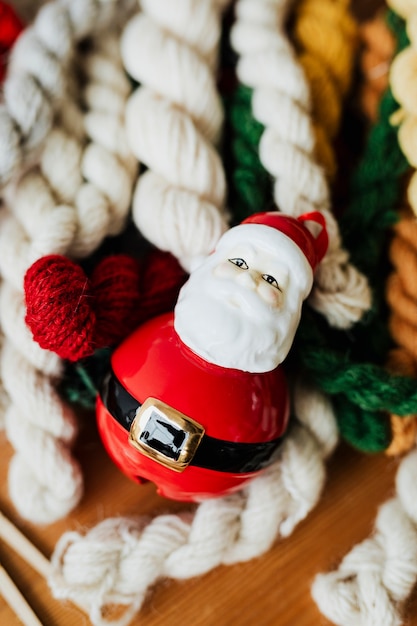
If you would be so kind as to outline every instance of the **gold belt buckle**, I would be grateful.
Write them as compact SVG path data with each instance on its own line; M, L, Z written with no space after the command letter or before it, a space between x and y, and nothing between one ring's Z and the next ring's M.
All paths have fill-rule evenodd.
M168 468L181 473L191 462L204 434L204 428L195 421L160 400L150 397L138 409L130 428L129 437L129 443L143 454Z

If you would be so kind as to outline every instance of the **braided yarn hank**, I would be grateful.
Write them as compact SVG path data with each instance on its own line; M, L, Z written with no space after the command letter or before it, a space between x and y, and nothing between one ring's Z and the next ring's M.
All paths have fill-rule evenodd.
M133 219L141 233L159 249L172 252L187 271L201 257L210 253L228 225L224 209L226 187L224 170L216 146L220 138L223 120L221 101L216 86L217 59L221 29L221 12L230 0L185 0L167 3L162 0L147 0L141 3L142 12L137 14L126 27L121 42L122 55L127 72L141 84L128 101L126 112L126 128L132 152L149 168L138 180L133 200Z
M253 90L252 101L253 117L265 127L260 140L259 151L261 163L274 179L274 201L283 212L296 216L311 210L320 210L325 216L329 239L329 248L325 257L316 271L315 281L309 303L326 317L333 326L347 328L360 319L371 303L369 287L365 278L348 262L348 253L342 249L338 225L330 210L329 188L324 171L317 162L314 154L315 138L311 116L310 91L306 78L285 33L285 27L291 5L288 1L274 4L265 1L241 0L236 4L236 20L231 31L232 46L240 56L237 66L237 76L242 83ZM280 72L276 73L276 67L280 67Z
M36 523L49 523L67 514L78 502L82 493L82 476L77 463L71 458L70 449L76 434L76 421L70 408L63 403L55 388L62 374L62 362L53 354L40 348L34 341L25 323L23 281L26 270L34 260L46 254L67 254L83 256L91 253L104 237L123 228L129 207L131 193L136 174L136 161L129 152L124 135L123 113L130 86L122 67L114 34L107 32L105 37L98 37L87 56L81 53L75 60L85 73L86 83L80 95L76 84L71 84L61 104L60 115L44 143L40 164L30 170L14 185L8 189L8 210L3 211L0 238L2 253L0 267L3 280L0 292L0 316L5 336L1 356L2 381L10 399L5 418L6 434L16 451L9 469L9 488L12 501L22 516ZM85 115L77 103L81 97L87 109ZM52 4L44 8L49 16Z
M390 246L390 257L394 270L387 283L387 300L391 308L390 325L390 332L397 344L407 350L415 363L417 363L417 346L416 339L417 307L416 281L417 277L417 257L416 242L417 228L415 217L409 212L403 212L399 221L394 228L394 237Z
M124 14L132 0L118 2L111 0L58 0L48 4L39 11L33 24L22 33L13 49L8 76L5 82L3 94L4 101L0 106L0 144L2 148L0 160L0 189L2 189L34 155L41 147L52 127L55 113L60 107L67 88L67 80L75 47L82 39L110 24L115 23Z
M413 450L401 461L396 478L396 497L382 505L376 518L374 535L353 548L343 560L336 571L316 577L312 590L313 597L322 613L335 624L339 626L399 626L404 623L402 616L403 606L417 580L417 491L415 478L417 471L417 451Z
M297 58L303 69L310 88L312 122L315 136L315 152L318 162L324 166L327 176L334 175L336 167L336 160L332 143L339 129L343 102L352 78L354 57L357 46L356 25L351 17L345 2L331 2L324 0L318 3L308 0L296 4L292 18L292 37L295 41ZM252 90L239 83L233 93L226 98L226 112L231 129L231 146L233 166L230 194L234 216L243 219L253 213L264 210L273 201L268 192L270 185L269 174L264 168L259 160L258 149L264 126L252 116L251 109Z
M151 520L123 518L107 519L83 535L77 532L66 532L57 543L52 559L52 573L49 583L54 596L61 599L69 599L90 607L90 618L94 626L109 624L116 626L126 626L142 605L151 588L161 578L185 579L202 574L222 564L229 565L254 558L267 551L278 538L286 537L317 503L325 480L324 460L332 451L337 442L337 429L330 403L323 395L299 383L295 394L296 402L294 409L298 419L283 444L281 458L238 494L204 502L186 514L157 516ZM113 603L125 605L128 611L119 619L107 619L104 614L105 606Z

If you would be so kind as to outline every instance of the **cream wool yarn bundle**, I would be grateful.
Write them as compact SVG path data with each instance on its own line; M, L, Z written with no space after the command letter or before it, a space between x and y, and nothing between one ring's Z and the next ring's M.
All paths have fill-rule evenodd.
M3 188L40 148L52 126L55 112L62 102L66 89L66 82L70 73L70 66L77 43L95 31L99 31L123 17L133 4L128 0L120 2L103 0L62 0L48 4L40 10L32 26L20 37L10 60L9 75L3 86L3 101L0 108L0 143L3 147L0 163L0 188Z
M0 293L0 316L3 334L1 357L1 378L7 396L4 420L7 436L17 452L10 465L9 484L11 497L21 515L38 523L49 523L67 514L78 502L82 493L82 475L70 452L77 428L72 409L63 402L56 390L62 371L62 363L55 355L39 348L25 324L23 280L26 269L39 257L53 253L82 257L91 253L107 235L118 233L124 228L130 204L131 191L137 167L126 143L123 124L124 105L131 88L121 65L115 28L93 42L92 50L86 54L72 52L68 72L82 65L86 83L81 90L52 53L57 20L65 19L67 8L59 3L41 9L34 24L23 34L14 50L10 74L5 86L5 107L8 106L7 94L15 93L13 114L26 116L33 126L19 142L25 146L25 138L39 153L39 165L27 168L21 177L15 170L16 177L3 193L8 207L2 210L0 236L2 252L0 267L2 281ZM32 84L37 73L41 74L44 86L48 82L61 92L56 94L59 108L43 141L47 128L20 109L19 93L13 92L18 82ZM85 35L86 18L85 7L70 17L80 19L79 36ZM46 113L40 105L35 117L46 120L51 113L51 102L46 101ZM18 164L18 160L8 166L8 177ZM99 5L88 9L99 18ZM104 11L110 19L112 9L109 3ZM48 40L49 48L43 46L43 39ZM75 23L70 32L76 34Z
M142 84L129 99L126 111L126 128L129 143L133 152L149 169L137 182L132 205L133 219L144 236L158 247L171 252L178 257L185 269L190 269L194 260L209 253L227 227L225 208L226 185L224 169L216 147L220 139L223 120L223 110L215 83L221 30L221 9L225 9L228 2L192 2L172 3L168 14L163 0L141 2L142 11L131 20L124 31L121 42L122 55L127 72Z

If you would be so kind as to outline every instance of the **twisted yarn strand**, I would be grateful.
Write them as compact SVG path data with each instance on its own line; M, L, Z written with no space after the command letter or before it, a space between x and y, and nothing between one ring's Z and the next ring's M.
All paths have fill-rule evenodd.
M417 262L415 240L416 231L415 224L415 214L417 210L417 177L415 171L407 185L408 202L414 214L403 213L398 224L394 228L394 238L390 247L390 257L394 270L387 282L386 295L391 311L389 325L391 335L399 347L390 358L393 369L415 377L417 370L417 336L416 331L417 323L416 292L412 276L416 277ZM411 6L402 6L400 2L398 10L405 19L410 45L398 54L391 66L390 79L392 90L398 102L403 108L393 116L400 119L398 138L399 146L413 169L417 166L417 153L413 144L417 125L417 110L413 101L413 91L416 87L417 79L416 69L417 65L416 47L417 35L415 23L417 18L417 10ZM403 452L414 445L417 431L417 419L412 415L403 422L394 413L390 418L395 437L387 453L392 454ZM392 2L392 8L396 9L398 2Z
M55 113L60 107L66 92L70 67L75 48L79 41L98 30L119 20L126 12L131 0L120 2L113 0L57 0L46 5L40 9L32 25L22 33L12 51L8 75L5 81L3 93L4 101L0 107L0 144L2 148L0 159L0 190L4 187L33 156L41 147L52 127Z
M291 33L297 44L296 48L297 58L302 66L310 88L312 105L312 120L315 137L315 152L318 162L323 165L328 177L334 174L336 168L334 151L331 143L334 139L339 128L343 101L352 75L353 58L356 47L356 25L350 16L344 2L335 3L324 0L315 4L308 0L303 3L297 3L294 10ZM272 202L268 192L270 185L269 175L259 160L258 151L259 142L264 129L263 125L253 118L251 108L252 90L239 83L232 94L226 96L228 122L232 130L231 145L233 164L231 175L230 198L235 218L243 219L253 213L264 210Z
M294 424L283 445L281 458L239 493L228 497L208 500L186 514L157 516L151 520L123 518L107 519L83 535L77 532L68 532L62 536L55 549L52 559L52 573L49 583L55 598L74 600L90 607L90 618L94 626L102 626L109 623L115 626L126 626L143 604L145 597L156 582L162 578L185 579L202 574L222 564L231 564L251 559L265 552L280 537L287 537L318 501L325 477L324 460L337 443L337 428L330 404L324 396L299 382L297 386L295 411L299 421ZM126 606L126 613L119 619L107 621L103 610L110 602Z
M240 57L237 67L237 75L243 84L253 89L252 108L254 118L265 127L260 140L259 150L261 163L275 181L274 190L274 199L280 210L296 216L313 209L321 211L325 215L329 238L328 252L316 272L315 285L309 300L311 305L323 314L334 327L347 328L360 319L365 311L369 309L371 300L367 279L348 262L348 253L342 248L338 225L330 210L329 188L324 171L314 156L315 138L311 115L310 91L306 78L285 33L285 25L291 5L290 1L252 0L239 0L236 6L236 21L231 32L232 45Z
M313 597L324 615L338 626L399 626L404 623L402 616L403 605L417 580L417 491L415 478L417 470L417 451L413 450L401 461L396 478L396 497L382 505L376 518L374 535L356 546L344 558L336 571L316 577L312 590Z
M148 171L139 178L133 200L133 220L144 236L160 249L171 252L178 258L185 269L189 270L195 260L210 253L227 226L224 208L226 187L224 170L215 146L219 141L223 118L221 103L216 87L217 58L221 28L221 11L227 3L210 0L177 0L168 4L162 0L146 0L141 2L142 12L131 19L124 32L121 43L122 54L127 72L142 84L130 98L126 110L126 129L131 148L136 157L148 167Z
M11 400L5 416L6 433L16 452L9 469L9 487L12 500L22 516L38 523L49 523L67 514L78 502L82 492L82 477L79 467L71 457L70 448L76 433L76 423L72 412L57 395L56 386L62 374L62 363L55 355L40 348L34 341L26 325L23 281L26 270L35 260L47 254L67 254L83 256L91 253L107 235L120 231L124 226L136 172L136 161L128 151L124 133L124 105L130 89L122 67L114 34L105 31L105 36L93 43L91 51L75 60L85 72L86 85L81 95L74 83L68 85L68 96L62 100L60 115L44 143L39 166L32 168L14 185L7 190L8 208L3 211L0 244L3 252L0 264L3 281L0 290L0 316L5 336L0 361L3 384ZM84 115L79 106L79 99L88 107Z
M390 332L397 344L407 350L417 365L417 345L416 338L417 316L417 292L416 288L417 272L417 226L414 215L407 213L402 213L401 218L394 228L395 235L390 246L390 257L394 270L387 283L387 300L391 308L390 325Z

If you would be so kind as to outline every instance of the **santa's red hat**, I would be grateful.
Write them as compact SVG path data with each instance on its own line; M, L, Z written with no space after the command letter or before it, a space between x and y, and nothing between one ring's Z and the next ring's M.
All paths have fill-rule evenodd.
M303 214L297 218L275 211L271 212L267 212L257 213L245 219L241 224L261 224L275 229L289 238L299 247L307 259L313 272L326 253L328 245L328 237L324 215L316 211ZM320 231L315 238L312 233L305 225L306 221L320 225Z

